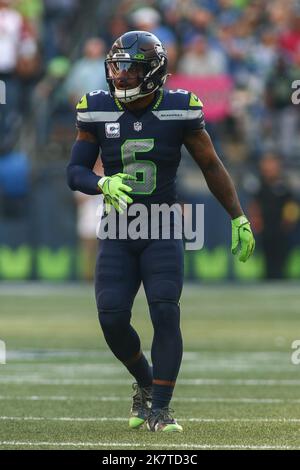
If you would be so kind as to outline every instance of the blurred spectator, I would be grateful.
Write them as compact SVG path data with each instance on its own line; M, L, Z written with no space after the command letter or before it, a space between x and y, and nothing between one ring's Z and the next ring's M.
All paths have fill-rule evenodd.
M161 24L161 16L159 12L153 8L148 7L144 7L138 9L131 14L129 18L130 22L135 30L149 31L150 32L157 36L164 45L168 53L169 65L169 70L171 71L174 69L177 58L177 54L176 39L172 31L168 27Z
M44 11L44 4L43 0L14 0L14 5L17 10L23 17L26 23L30 28L34 36L37 37L40 35L42 24L41 24Z
M262 248L265 256L266 268L266 277L269 279L280 279L284 277L284 269L289 250L288 236L298 219L299 215L299 208L285 180L280 161L278 156L271 154L265 154L260 163L260 174L261 180L259 189L250 208L250 213L254 231L261 236Z
M109 22L107 26L108 26L106 31L101 30L101 37L103 37L107 46L107 47L111 47L115 40L122 35L128 31L129 27L127 22L125 18L118 11L118 13L111 17Z
M26 199L25 199L29 192L30 170L30 165L28 157L24 152L17 151L13 151L8 153L0 158L0 217L11 218L21 216L23 215Z
M287 28L292 15L291 14L291 7L293 6L294 0L273 0L272 2L268 1L265 1L266 12L268 16L268 20L269 20L273 28L278 31L282 31Z
M63 85L70 68L70 61L65 57L56 57L50 61L47 68L47 72L44 78L38 83L34 93L32 106L35 119L36 141L39 146L47 144L51 135L56 118L58 123L65 118L65 114L69 115L72 121L72 109L70 105Z
M18 61L19 48L21 47L24 24L22 17L15 9L11 7L11 1L7 0L0 0L0 80L4 81L6 86L6 100L7 106L5 110L6 113L10 113L16 111L19 105L19 88L16 74L16 69ZM2 131L5 123L1 122Z
M261 78L263 86L265 81L272 71L276 62L278 52L277 51L277 44L278 36L274 30L270 27L266 27L261 29L259 35L259 40L252 44L249 53L249 58L252 70L257 75Z
M24 110L22 88L23 84L22 79L26 80L25 63L31 60L35 61L37 54L37 43L33 33L29 25L24 20L18 11L12 7L13 2L8 0L0 0L0 80L4 82L6 87L6 104L0 116L0 153L5 153L11 150L12 145L16 143L21 123L21 114Z
M0 49L0 76L5 77L5 75L9 76L14 73L17 65L19 48L21 44L24 25L22 17L17 11L10 6L11 2L10 0L0 0L0 30L1 34Z
M19 51L19 55L17 69L16 69L19 82L20 91L19 108L24 118L30 113L31 97L38 81L41 77L42 69L41 57L36 43L33 38L28 38L22 42Z
M292 61L294 60L295 56L300 50L300 6L298 9L294 8L290 13L290 21L287 29L282 34L279 41L279 44L282 50L286 57Z
M185 42L189 40L191 36L197 33L200 33L209 35L209 32L212 25L213 20L213 16L210 10L206 8L193 6L194 7L190 8L186 14L186 18L188 19L189 26L187 30L184 35Z
M84 50L84 57L75 62L70 71L65 86L66 92L72 105L75 105L83 95L89 91L100 89L106 89L107 87L104 64L105 54L105 44L100 38L91 38L85 43Z
M292 82L300 79L300 0L152 0L114 0L110 2L81 2L77 0L0 0L0 79L6 83L6 105L0 104L0 158L5 162L0 169L1 200L12 201L11 195L7 196L7 188L13 186L15 172L16 154L26 155L31 148L30 159L47 166L51 160L67 159L74 133L74 104L85 93L94 89L107 88L103 64L106 48L110 47L114 40L130 29L150 30L166 45L169 57L169 70L173 75L166 84L173 88L191 89L203 99L207 128L221 157L228 161L230 170L239 183L239 175L247 176L262 154L277 150L292 178L293 187L300 190L300 119L299 106L291 104ZM269 249L265 242L269 276L281 276L280 260L286 257L289 230L292 225L293 199L285 204L276 189L284 187L283 195L290 193L282 177L280 165L274 156L267 156L261 163L262 185L256 199L256 219L258 230L273 230L272 214L282 206L282 219L275 231L275 245L283 235L283 247L273 267L270 252L275 253L276 249ZM93 213L94 209L84 208L84 204L94 204L95 200L83 202L80 195L81 212ZM187 179L195 174L191 163L187 163L186 171ZM93 250L86 249L86 259L93 259ZM268 217L267 200L270 207L270 219L264 220L264 209ZM81 218L82 241L84 237L85 223ZM227 79L230 86L222 85L222 79ZM270 235L263 233L264 241ZM12 206L5 203L9 212ZM86 245L94 246L94 240ZM94 35L99 37L86 40Z
M77 10L79 6L79 0L44 0L44 53L46 61L52 60L55 56L67 54L70 48L70 43L72 27L75 19Z
M251 71L251 62L248 60L255 43L255 38L252 34L251 25L249 24L244 16L238 16L234 15L232 18L221 21L221 26L219 33L220 46L227 57L229 71L239 86L243 86L246 85Z
M266 84L266 102L269 113L269 126L273 142L284 157L294 157L295 145L299 131L299 113L297 107L292 104L291 99L291 85L297 74L289 64L284 56L279 56L274 68L268 78Z
M197 35L190 41L187 52L184 53L178 64L178 71L187 75L204 76L212 76L226 73L226 57L222 52L210 46L204 36Z

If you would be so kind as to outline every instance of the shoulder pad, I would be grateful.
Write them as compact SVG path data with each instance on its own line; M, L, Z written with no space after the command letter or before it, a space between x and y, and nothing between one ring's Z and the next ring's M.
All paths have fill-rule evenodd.
M101 110L107 103L107 98L111 98L108 91L100 90L95 90L84 95L78 103L76 107L76 109L82 111L82 112L87 111Z
M76 109L79 110L84 110L88 109L87 99L87 95L84 95L81 99L77 104Z
M167 95L167 99L170 105L174 106L178 109L194 109L198 108L202 109L203 105L203 104L199 98L193 93L189 91L182 89L179 89L175 90L168 90Z
M111 121L116 121L124 111L120 112L114 100L110 95L108 91L100 90L95 90L83 96L76 106L77 114L77 118L79 121L90 122L97 122L110 120Z
M189 108L203 108L203 104L201 100L198 97L198 96L191 92L189 95L190 99L189 100Z

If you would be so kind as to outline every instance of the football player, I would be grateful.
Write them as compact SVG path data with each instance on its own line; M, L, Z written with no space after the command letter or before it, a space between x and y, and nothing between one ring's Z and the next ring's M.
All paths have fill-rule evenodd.
M251 256L255 244L249 222L244 214L231 178L218 157L205 127L201 100L192 93L184 90L170 91L163 88L167 78L167 55L163 46L156 36L146 31L130 31L115 41L105 61L106 73L109 91L98 90L86 94L77 105L77 119L78 135L72 150L71 160L67 170L69 188L88 194L103 194L104 200L114 206L117 211L122 211L128 204L139 202L150 208L153 204L173 204L176 200L175 178L181 155L181 148L184 144L203 173L210 190L223 206L230 216L232 225L232 254L239 254L239 259L244 262ZM100 323L107 343L113 353L124 365L136 380L129 424L130 428L137 428L146 422L149 430L167 432L182 431L182 427L173 417L169 407L182 358L182 343L179 302L183 284L183 241L174 237L163 239L106 239L101 241L96 265L95 282L96 299ZM131 308L141 282L144 286L154 331L151 353L152 368L142 351L139 336L131 325ZM105 177L100 178L91 171L99 155L100 148Z

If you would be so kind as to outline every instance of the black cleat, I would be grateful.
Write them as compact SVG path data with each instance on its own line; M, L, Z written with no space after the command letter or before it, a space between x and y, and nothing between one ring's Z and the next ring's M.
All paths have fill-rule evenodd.
M167 407L156 411L151 411L147 421L147 426L148 430L155 432L159 431L168 432L183 432L183 429L171 415L172 410Z

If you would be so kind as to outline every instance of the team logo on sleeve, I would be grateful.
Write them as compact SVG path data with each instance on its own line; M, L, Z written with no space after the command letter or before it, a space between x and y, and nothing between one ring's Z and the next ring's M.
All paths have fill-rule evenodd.
M105 123L105 129L106 137L109 138L119 138L120 136L120 123L116 122L112 123Z
M137 121L138 122L134 122L134 130L137 131L141 131L142 129L142 123Z

